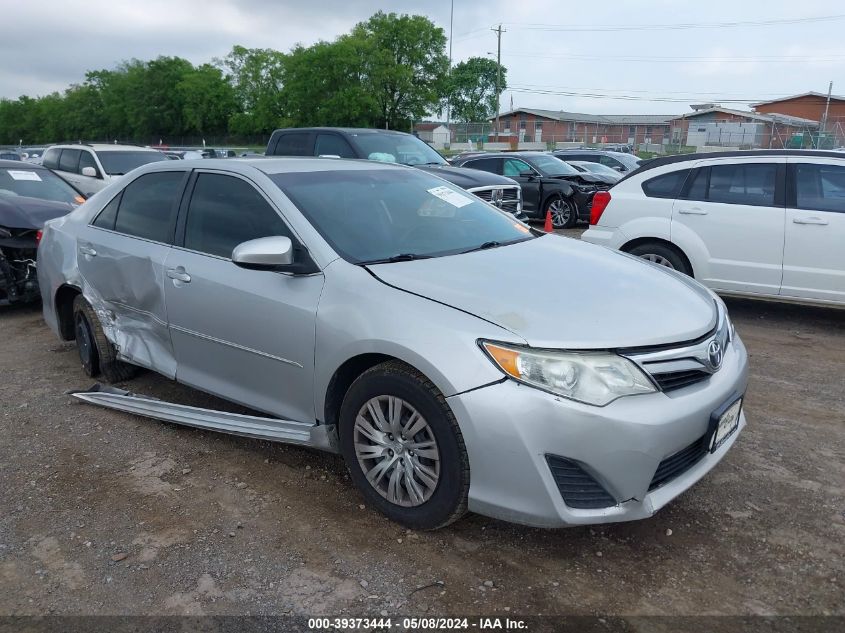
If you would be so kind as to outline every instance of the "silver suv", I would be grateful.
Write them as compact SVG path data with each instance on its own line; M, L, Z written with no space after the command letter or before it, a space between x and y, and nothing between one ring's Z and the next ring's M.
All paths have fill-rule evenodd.
M52 146L45 151L42 164L52 170L87 196L91 195L102 189L115 179L142 165L153 162L167 160L166 156L160 151L140 146L109 144L69 144Z
M532 230L503 211L424 170L373 161L309 158L256 160L167 161L143 167L99 193L67 217L47 222L39 249L38 270L45 320L62 339L76 339L84 371L114 381L127 380L137 365L261 412L248 415L190 407L103 387L75 395L89 402L194 426L341 452L353 480L369 503L400 523L422 530L445 525L469 511L542 527L646 518L698 481L725 456L745 424L742 406L747 379L747 354L720 300L697 282L672 270L576 240ZM587 270L587 275L565 275L552 286L534 271Z

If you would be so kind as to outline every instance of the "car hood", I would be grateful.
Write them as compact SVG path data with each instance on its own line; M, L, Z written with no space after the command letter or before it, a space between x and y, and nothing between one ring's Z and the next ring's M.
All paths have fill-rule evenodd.
M41 229L46 221L63 216L72 211L74 207L67 203L51 201L35 198L19 196L0 196L0 226L19 229Z
M507 177L494 174L480 170L446 165L421 165L415 167L438 176L462 188L467 189L478 187L504 185L518 185L516 181Z
M467 254L368 266L372 273L386 284L472 314L509 330L536 348L601 349L648 346L692 340L706 334L715 326L718 317L715 301L705 288L693 280L672 271L614 251L561 236L549 235L519 243Z

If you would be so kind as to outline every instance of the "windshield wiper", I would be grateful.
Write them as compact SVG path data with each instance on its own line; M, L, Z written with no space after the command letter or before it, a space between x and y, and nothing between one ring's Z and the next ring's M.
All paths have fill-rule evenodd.
M498 241L488 241L476 247L471 248L462 252L462 254L481 250L484 250L497 247L502 245L502 243Z
M399 254L386 258L365 261L359 262L359 265L365 265L385 263L391 263L431 258L431 255L426 255L411 253L402 253L404 254Z

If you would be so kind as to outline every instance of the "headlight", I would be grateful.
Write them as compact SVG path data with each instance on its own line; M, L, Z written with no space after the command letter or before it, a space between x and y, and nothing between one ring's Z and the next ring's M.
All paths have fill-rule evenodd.
M622 396L655 392L656 388L646 375L632 361L615 354L604 352L572 352L542 351L482 341L482 345L492 361L507 375L523 383L584 403L597 406L604 406Z

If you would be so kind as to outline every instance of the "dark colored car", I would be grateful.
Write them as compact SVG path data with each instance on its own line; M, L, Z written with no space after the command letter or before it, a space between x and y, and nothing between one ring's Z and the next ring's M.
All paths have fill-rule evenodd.
M480 174L476 171L450 165L438 152L414 135L401 132L360 128L289 128L274 131L267 147L265 156L315 156L365 159L402 164L421 169L440 177L470 192L521 220L528 219L523 212L523 196L519 184L512 179L492 174Z
M36 273L36 255L40 231L46 221L65 215L84 201L84 197L74 188L48 169L32 164L0 160L0 305L36 301L39 297Z
M597 191L610 188L601 178L578 170L548 153L540 152L491 153L473 156L456 161L457 165L512 177L521 185L523 194L523 207L529 218L541 220L550 212L554 228L567 228L572 226L580 219L588 221L593 197Z
M20 154L12 151L0 151L0 160L13 161L21 161L23 160Z
M579 171L589 173L600 178L607 184L611 186L620 180L624 175L611 168L596 162L584 161L566 160L566 162Z
M638 169L640 165L640 159L633 154L592 149L581 149L569 150L568 149L552 151L553 155L566 161L583 161L596 162L609 167L625 175Z

